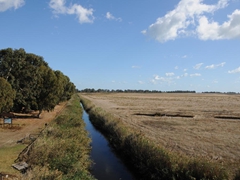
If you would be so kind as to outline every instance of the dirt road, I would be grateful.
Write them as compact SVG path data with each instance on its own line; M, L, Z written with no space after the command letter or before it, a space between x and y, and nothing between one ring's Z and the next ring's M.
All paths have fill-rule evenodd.
M0 126L0 148L4 147L8 146L7 147L15 145L17 141L24 138L24 137L28 137L31 134L36 134L40 132L45 126L45 124L51 122L49 121L53 120L56 115L61 111L65 104L66 103L62 103L62 104L56 106L53 111L49 112L45 111L41 114L40 118L23 118L25 119L17 118L13 118L13 124L15 128L10 129L5 127L6 128L2 128L2 126ZM3 120L1 118L0 120L1 124Z

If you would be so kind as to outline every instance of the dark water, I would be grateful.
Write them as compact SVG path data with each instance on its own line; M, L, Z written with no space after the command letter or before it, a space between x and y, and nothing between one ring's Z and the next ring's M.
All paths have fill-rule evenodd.
M83 119L86 124L86 129L89 133L92 140L92 144L91 158L94 162L94 164L91 172L94 177L99 180L131 180L135 179L133 175L131 173L123 164L119 158L115 155L113 151L109 146L108 142L102 134L94 128L89 119L89 115L84 110L83 115Z

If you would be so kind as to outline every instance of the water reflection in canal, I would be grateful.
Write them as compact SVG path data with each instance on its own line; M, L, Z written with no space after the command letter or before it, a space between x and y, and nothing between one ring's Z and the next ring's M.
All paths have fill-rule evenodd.
M109 146L108 142L102 134L94 128L89 119L89 115L87 114L85 110L83 112L83 119L86 125L86 129L89 133L92 140L92 145L91 158L94 162L94 164L92 168L92 174L96 179L101 180L131 180L135 179L133 175L131 173L123 164L119 158L114 154L112 150Z

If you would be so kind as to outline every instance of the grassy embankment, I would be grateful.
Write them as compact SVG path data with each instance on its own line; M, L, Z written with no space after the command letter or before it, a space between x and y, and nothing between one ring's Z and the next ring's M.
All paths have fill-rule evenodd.
M160 146L155 144L147 139L144 135L138 132L135 132L131 129L125 126L120 120L109 113L105 111L99 107L95 107L94 104L80 95L81 102L90 116L90 119L95 126L104 133L106 137L110 140L111 145L119 152L120 156L122 156L126 163L130 165L139 176L139 179L175 179L182 180L205 179L220 180L229 179L229 176L225 169L216 164L200 159L185 157L174 153L167 150ZM240 176L236 175L235 180Z
M89 172L89 169L91 165L91 162L89 158L90 146L90 139L86 130L85 129L85 125L82 119L82 109L80 105L80 101L79 97L75 94L72 98L67 104L65 109L61 113L61 114L46 127L38 139L34 143L29 154L27 159L27 163L31 165L31 169L24 175L23 179L49 179L47 180L56 179L79 179L90 180L94 179Z

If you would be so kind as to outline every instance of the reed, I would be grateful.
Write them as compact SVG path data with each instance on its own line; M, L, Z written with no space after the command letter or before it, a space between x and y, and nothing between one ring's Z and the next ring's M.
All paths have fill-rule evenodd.
M111 145L118 153L123 159L129 167L132 167L139 180L140 179L150 179L154 180L163 179L173 179L188 180L199 179L203 180L205 179L220 180L229 179L228 175L225 169L213 163L206 160L201 160L199 159L186 157L172 152L152 142L146 137L142 134L131 129L123 124L120 119L116 118L111 114L105 111L99 107L95 107L93 103L80 95L80 99L82 104L89 114L90 119L94 126L98 128L109 140Z
M25 179L81 179L90 180L94 179L89 172L92 163L89 156L90 150L91 150L90 145L91 140L88 136L88 133L85 129L85 125L82 119L82 109L80 106L80 101L78 95L74 95L68 103L66 107L57 118L48 125L37 140L35 141L27 159L27 163L30 164L30 169L24 176Z

